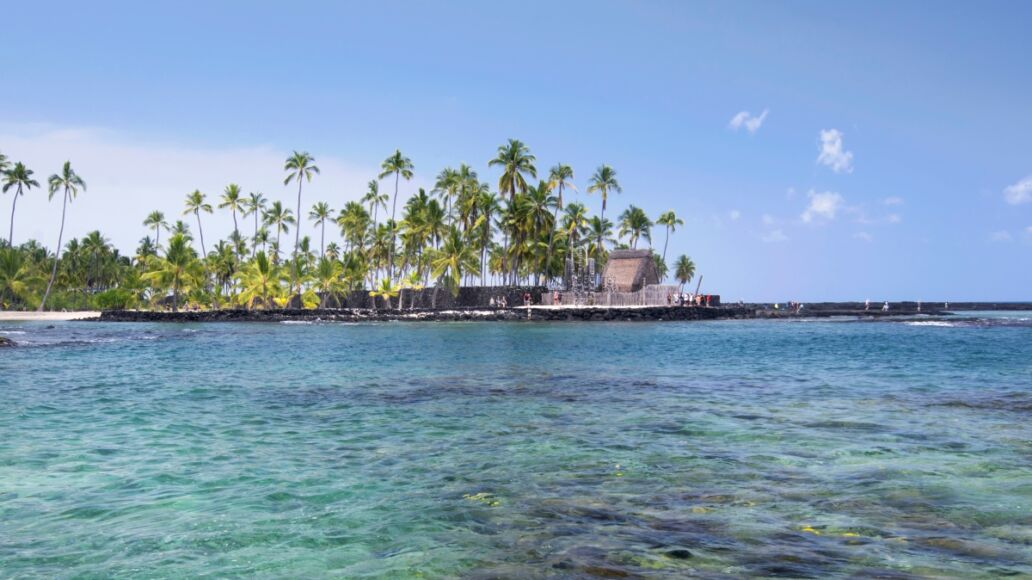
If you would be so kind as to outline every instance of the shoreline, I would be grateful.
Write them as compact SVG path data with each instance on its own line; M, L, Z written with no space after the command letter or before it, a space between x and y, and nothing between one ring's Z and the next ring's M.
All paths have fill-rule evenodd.
M0 322L36 322L59 321L87 320L96 319L102 315L102 311L46 311L42 312L32 311L0 311Z
M663 306L594 307L586 306L550 306L534 305L529 307L497 308L473 308L394 310L352 309L294 309L191 311L172 312L162 311L110 310L88 320L107 322L324 322L387 322L524 321L563 321L578 322L601 321L694 321L717 320L826 318L836 317L881 318L923 315L930 316L949 316L950 312L927 309L923 312L906 309L891 310L887 312L844 308L825 308L805 309L800 313L759 309L752 306L695 307Z

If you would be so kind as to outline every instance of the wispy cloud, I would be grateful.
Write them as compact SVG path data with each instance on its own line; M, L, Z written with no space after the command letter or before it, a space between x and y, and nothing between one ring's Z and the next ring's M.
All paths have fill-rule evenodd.
M853 152L844 150L843 140L844 134L836 129L830 129L820 131L818 150L820 151L816 162L828 167L836 173L851 173L853 170Z
M734 209L729 212L728 216L731 221L735 221L739 220L741 216L741 212L738 209Z
M866 242L870 242L873 241L873 236L866 232L861 231L853 234L853 238Z
M883 199L882 203L887 206L896 206L904 204L904 199L900 197L893 196Z
M989 240L992 242L1008 242L1012 240L1012 236L1009 232L1004 230L1001 230L990 233Z
M817 192L810 190L807 195L809 199L809 204L800 217L804 223L811 223L819 221L829 221L834 220L838 212L844 207L845 199L839 193L830 191L822 192Z
M1032 176L1029 176L1016 183L1005 188L1003 191L1005 201L1010 204L1015 205L1026 203L1032 201Z
M765 243L777 243L786 241L789 239L782 229L773 229L761 235L761 240Z
M765 108L760 115L756 116L752 115L749 111L742 111L736 114L730 121L728 127L735 132L744 127L751 135L760 129L770 111Z

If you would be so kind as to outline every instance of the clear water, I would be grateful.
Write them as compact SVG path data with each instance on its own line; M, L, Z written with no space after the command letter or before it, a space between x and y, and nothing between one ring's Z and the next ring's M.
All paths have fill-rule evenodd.
M0 332L24 345L0 353L0 577L386 577L641 576L965 576L1032 575L1032 320L1020 313L905 322L735 321L706 323L226 324L190 325L1 323Z

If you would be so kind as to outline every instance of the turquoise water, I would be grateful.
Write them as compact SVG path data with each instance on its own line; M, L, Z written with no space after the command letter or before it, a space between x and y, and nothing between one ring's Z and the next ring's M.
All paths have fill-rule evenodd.
M0 353L0 577L498 577L869 576L989 576L1032 572L1032 315L983 313L947 322L745 321L698 323L215 324L195 325L0 323L0 333L24 344Z

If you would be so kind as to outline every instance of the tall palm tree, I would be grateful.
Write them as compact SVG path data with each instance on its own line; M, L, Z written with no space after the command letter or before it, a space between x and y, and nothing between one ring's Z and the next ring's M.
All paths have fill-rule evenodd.
M524 174L537 179L537 171L534 164L536 157L530 153L529 148L519 140L510 138L507 143L498 147L497 156L488 162L488 166L502 166L502 172L498 185L500 194L508 193L510 202L514 201L517 191L524 193L529 189Z
M390 197L386 193L382 194L379 193L379 182L375 180L368 181L368 189L359 202L369 205L369 212L372 216L372 222L374 229L378 224L378 211L381 207L386 210L386 203Z
M231 183L225 189L218 205L218 209L229 209L232 214L234 226L234 232L239 237L239 232L237 220L237 211L241 212L245 211L246 201L242 196L241 188L236 183Z
M410 159L402 155L401 150L396 150L394 154L387 158L381 165L381 172L377 177L382 180L392 174L395 176L395 189L394 193L391 217L391 221L395 223L397 199L400 178L411 179L413 175L413 165ZM392 224L391 233L391 244L388 259L388 278L393 280L393 276L395 236L395 229Z
M278 259L278 251L280 243L280 234L284 232L289 232L289 226L296 223L296 221L290 209L284 208L282 202L276 200L265 213L263 217L266 224L275 226L276 232L276 239L275 241L277 253L273 259L275 263Z
M443 281L454 297L458 295L462 277L468 273L478 275L479 261L476 250L472 245L466 243L457 228L452 227L449 231L440 250L435 253L432 262L432 275L435 280Z
M160 211L152 211L143 222L143 226L154 229L156 235L155 238L155 246L160 248L160 232L162 229L169 230L169 224L165 219L165 215Z
M315 160L308 152L299 152L295 150L292 154L285 162L284 169L288 174L284 181L284 185L288 185L292 181L296 181L298 185L298 194L296 215L301 217L301 201L302 185L303 181L311 182L313 174L320 174L319 168L314 164ZM295 237L294 256L296 256L300 239L299 235L300 227L295 230Z
M553 219L554 224L559 224L558 213L563 210L563 190L567 187L576 191L576 187L570 182L574 177L573 169L568 165L560 163L551 168L549 172L549 188L558 190ZM556 229L553 227L549 232L549 238L546 256L546 264L551 264L554 236Z
M631 205L620 215L620 227L619 234L621 237L625 235L629 236L629 242L632 248L636 249L636 245L639 238L644 238L651 243L651 228L653 223L641 208Z
M672 209L661 214L656 221L657 225L665 226L666 230L666 235L662 257L665 263L665 257L669 240L670 234L676 231L677 226L684 225L684 221L678 217Z
M694 276L695 272L695 264L687 255L681 255L677 260L675 266L675 276L680 283L681 288L681 292L683 292L684 286L690 282Z
M82 179L72 168L69 161L65 162L61 174L52 174L48 180L49 186L49 201L58 190L62 190L63 194L62 214L58 240L51 275L38 310L43 311L55 280L60 259L67 204L75 198L80 188L85 191L87 186Z
M618 193L622 192L622 188L616 178L616 171L610 166L603 164L596 171L590 179L590 184L587 190L590 193L599 193L602 200L602 208L600 217L603 222L605 221L604 215L607 203L607 198L610 191ZM600 237L596 243L600 248L603 244L603 241Z
M194 214L196 218L197 222L202 250L202 257L207 255L204 241L203 230L200 217L201 212L212 214L212 206L205 201L206 196L198 190L195 191L187 195L183 215Z
M245 215L253 214L254 218L254 243L252 247L252 258L254 258L257 245L257 240L259 228L259 218L264 212L267 201L264 195L260 192L250 192L245 203Z
M30 170L21 162L17 162L13 168L4 172L2 192L7 193L11 188L15 188L14 197L10 222L10 229L8 245L13 247L13 230L16 205L19 197L23 195L25 190L30 190L34 187L38 187L39 183L31 177L35 173Z
M320 257L325 256L325 223L330 217L333 211L326 202L316 202L310 211L308 217L317 226L321 227Z

